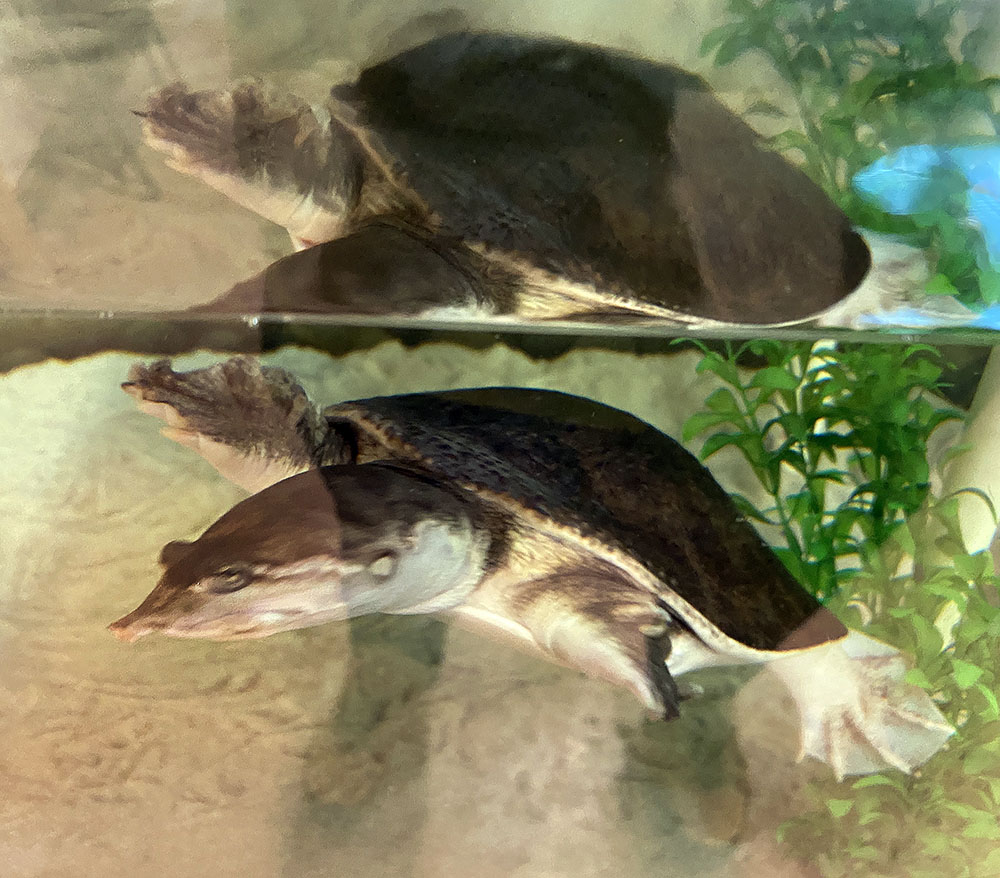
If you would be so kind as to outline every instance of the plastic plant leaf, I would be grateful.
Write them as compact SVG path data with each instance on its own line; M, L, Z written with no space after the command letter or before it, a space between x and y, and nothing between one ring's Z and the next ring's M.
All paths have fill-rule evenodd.
M762 451L759 440L756 436L740 433L717 433L707 439L704 444L701 451L701 459L705 460L715 454L723 448L730 446L736 446L752 466L757 467L761 465Z
M732 391L727 388L718 388L709 395L705 401L705 405L710 411L735 416L741 423L744 417L738 402Z
M854 807L854 801L849 799L827 799L826 805L831 814L835 817L840 818L845 816Z
M962 831L962 835L967 838L988 839L1000 839L1000 825L998 825L997 816L989 812L979 812L975 817L968 822Z
M987 854L983 862L983 875L993 875L1000 874L1000 847L998 847Z
M995 753L991 752L985 748L979 748L968 754L968 755L963 761L962 766L965 773L969 775L978 775L991 769L995 769L1000 761Z
M1000 302L1000 270L982 271L979 277L979 285L983 300L987 305L995 305ZM981 328L1000 329L1000 313L996 310L987 309L980 313L972 325Z
M905 677L906 682L919 687L927 691L932 691L937 688L920 668L911 668L906 672Z
M783 367L769 366L758 370L754 375L748 386L769 390L795 390L799 386L800 380Z
M1000 718L1000 703L994 691L982 683L976 683L976 688L987 702L987 708L980 712L980 716L984 719L989 720L995 720Z
M938 833L934 833L922 839L922 849L925 854L934 857L940 856L948 852L952 846L952 839L947 835ZM939 876L934 877L939 878Z
M712 351L707 351L696 367L696 372L700 374L706 371L712 372L728 384L735 386L740 386L739 375L734 360L728 359Z
M973 555L962 555L956 556L953 560L953 565L956 572L964 579L970 581L974 581L983 576L986 571L987 565L987 553L984 552Z
M737 37L746 33L745 25L741 22L730 22L712 29L703 37L699 49L699 54L704 57L710 54L733 37Z
M958 291L950 279L944 274L938 273L931 278L925 286L925 292L930 295L951 296L956 296Z
M760 510L743 495L736 493L731 493L730 496L742 514L747 518L769 526L776 527L780 526L779 522L770 519L765 512Z
M953 667L953 674L956 684L960 689L964 690L969 688L975 684L983 674L983 669L978 666L960 659L953 659L952 663Z
M688 418L683 425L682 434L683 441L688 442L701 434L706 430L723 424L732 425L733 421L729 415L715 412L698 412Z
M860 778L852 784L852 789L859 790L877 786L889 786L901 792L906 792L905 786L899 780L887 776L883 774L875 774Z

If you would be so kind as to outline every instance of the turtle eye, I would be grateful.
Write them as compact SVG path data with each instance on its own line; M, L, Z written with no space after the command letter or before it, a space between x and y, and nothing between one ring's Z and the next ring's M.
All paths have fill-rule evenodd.
M388 578L396 568L396 557L392 552L381 555L368 565L367 570L368 574L380 579Z
M208 590L214 593L221 594L235 592L247 586L251 580L250 571L245 568L235 567L226 567L219 571L208 580Z

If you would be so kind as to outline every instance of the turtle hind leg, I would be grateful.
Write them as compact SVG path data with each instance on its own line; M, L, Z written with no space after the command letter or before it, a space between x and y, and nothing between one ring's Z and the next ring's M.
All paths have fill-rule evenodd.
M954 731L925 691L905 682L906 663L897 649L853 630L846 637L772 661L767 667L785 683L797 705L801 721L800 758L808 755L830 764L839 779L850 775L869 774L891 767L909 773L939 751Z
M282 369L265 367L249 357L237 357L208 368L181 373L173 371L169 361L133 365L122 388L137 400L140 410L166 421L165 435L200 454L226 478L253 492L318 464L349 462L338 458L338 449L328 442L327 425L293 377ZM339 450L344 454L350 454L341 444Z
M166 87L151 97L145 110L136 112L142 119L145 143L166 155L169 167L197 178L241 205L286 228L297 247L339 236L347 216L357 199L361 176L361 151L353 135L322 111L318 114L297 97L276 92L259 81L246 81L224 90L192 92L179 83Z

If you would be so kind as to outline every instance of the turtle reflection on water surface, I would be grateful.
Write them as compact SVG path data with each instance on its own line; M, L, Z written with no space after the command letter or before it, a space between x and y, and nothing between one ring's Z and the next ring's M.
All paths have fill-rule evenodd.
M365 68L354 82L336 84L320 107L252 80L222 90L194 92L177 83L154 94L140 114L147 144L167 155L168 163L287 229L299 251L281 259L256 276L194 310L233 313L275 312L552 321L648 322L690 326L777 325L815 320L822 325L854 325L862 314L879 313L921 294L927 266L920 252L863 238L823 190L796 167L762 146L755 132L721 103L701 78L675 67L601 47L500 33L448 34Z
M952 731L926 693L903 682L905 663L896 649L845 627L797 583L704 467L676 442L633 416L588 400L551 391L495 388L383 397L346 402L317 411L291 375L241 357L204 369L175 374L166 361L133 367L125 387L143 410L167 421L166 435L204 455L222 474L256 494L238 504L193 542L172 542L162 550L162 579L139 607L109 627L126 642L150 633L217 639L249 638L371 613L444 613L459 623L630 690L652 712L667 719L679 713L675 676L709 666L767 662L789 686L800 716L802 752L829 762L840 777L893 766L908 772L938 751Z

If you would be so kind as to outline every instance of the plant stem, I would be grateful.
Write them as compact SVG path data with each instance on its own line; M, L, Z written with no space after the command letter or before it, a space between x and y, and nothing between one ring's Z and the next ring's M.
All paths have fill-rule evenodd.
M774 509L778 516L785 539L798 556L802 557L802 545L792 526L791 518L783 501L780 482L780 473L773 479L766 465L756 466L754 468L758 479L774 500ZM762 460L766 457L763 429L756 416L756 408L752 403L743 382L738 380L736 386L744 415L759 440ZM734 355L727 343L727 354L734 363L738 353Z

